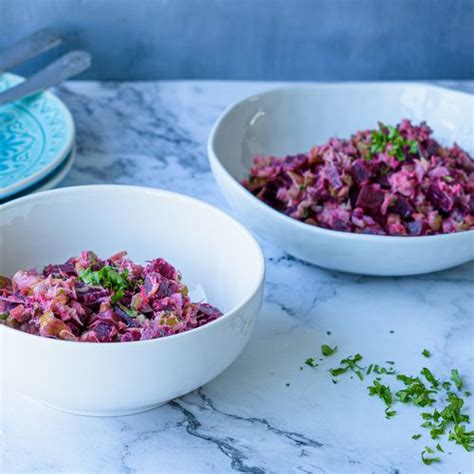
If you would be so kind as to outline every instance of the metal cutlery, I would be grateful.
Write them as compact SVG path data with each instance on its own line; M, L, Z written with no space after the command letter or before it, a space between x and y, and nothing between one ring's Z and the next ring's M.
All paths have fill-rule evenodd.
M5 91L0 93L0 106L15 101L25 98L42 91L76 75L89 68L91 64L91 56L87 51L76 50L67 53L27 78L21 83ZM58 33L52 30L46 29L36 32L27 38L16 43L9 51L0 54L0 72L19 64L45 51L58 46L62 41Z
M2 51L0 54L0 71L5 71L14 67L48 50L56 47L60 45L62 40L58 32L50 29L44 29L34 33L28 37L17 42L6 51Z

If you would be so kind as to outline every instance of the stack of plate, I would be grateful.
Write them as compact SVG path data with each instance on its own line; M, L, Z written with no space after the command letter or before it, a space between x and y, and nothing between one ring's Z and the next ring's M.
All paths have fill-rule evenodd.
M9 104L0 107L0 202L4 202L24 195L54 187L64 178L72 166L75 156L74 140L75 136L74 124L70 113L66 106L55 96L47 91L34 96ZM0 74L0 92L13 86L22 81L21 77L8 73Z

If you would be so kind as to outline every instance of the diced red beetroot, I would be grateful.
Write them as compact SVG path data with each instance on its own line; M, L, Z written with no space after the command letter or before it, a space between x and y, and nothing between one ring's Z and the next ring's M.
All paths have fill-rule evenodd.
M427 192L427 196L434 205L441 210L445 212L449 212L453 209L454 201L452 197L435 185L430 185Z
M357 206L367 209L375 209L379 208L382 204L384 200L384 192L376 185L369 185L362 187L359 193L357 200Z
M107 300L110 296L110 292L108 289L92 288L86 288L85 291L78 291L78 300L85 305L90 306L98 304Z
M70 262L65 262L67 263L56 265L49 265L44 268L43 273L44 276L55 275L73 275L75 272L75 267L74 263Z
M411 216L415 211L409 200L402 196L398 196L394 206L391 209L391 211L396 213L400 215L402 218L406 220L411 217Z
M145 270L146 273L156 272L161 274L166 278L171 279L175 279L177 275L176 269L170 264L163 259L159 258L154 260L150 261Z
M407 228L410 235L417 236L421 235L423 227L423 223L420 221L415 220L408 223L407 224Z
M474 193L471 193L469 199L469 213L473 215L474 215Z
M369 168L365 160L359 159L354 161L352 165L352 175L354 179L359 185L363 185L367 183L371 177L372 173Z
M112 340L112 336L115 331L114 332L114 327L106 323L99 323L94 329L100 342L111 342Z
M307 164L309 159L307 155L305 154L300 154L293 156L289 156L284 159L282 163L282 166L285 171L292 171L300 168Z

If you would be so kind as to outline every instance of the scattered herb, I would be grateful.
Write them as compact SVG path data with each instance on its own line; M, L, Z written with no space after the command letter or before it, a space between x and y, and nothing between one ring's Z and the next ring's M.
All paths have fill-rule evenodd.
M429 390L418 377L412 377L400 374L396 378L405 384L405 388L397 392L396 395L398 400L404 403L410 402L417 406L423 407L431 405L435 403L435 399L431 398L431 394L436 392L433 390Z
M337 346L336 346L333 348L325 344L324 343L321 347L322 354L327 357L327 356L331 356L333 354L337 351Z
M377 365L379 364L374 364L372 369L374 373L379 374L394 375L396 372L394 368L388 368L381 366Z
M437 439L448 432L448 440L460 445L468 451L474 451L474 431L467 431L466 424L470 422L469 416L463 412L464 400L452 391L452 382L460 393L463 387L463 382L457 370L453 369L451 373L451 382L438 380L429 368L423 367L419 374L430 384L428 388L420 377L396 373L393 360L384 362L392 367L385 367L371 363L365 368L359 365L363 358L360 353L340 360L340 366L328 370L332 376L337 377L347 372L351 372L358 376L360 380L364 379L363 370L365 375L376 374L373 380L373 384L368 386L369 395L379 397L386 404L385 415L388 419L396 415L397 411L393 409L394 402L409 403L419 407L431 407L436 401L445 400L444 407L422 412L421 416L424 421L420 426L429 430L430 435L433 440ZM401 382L405 386L394 394L388 385L383 384L381 375L393 375L396 374L396 380ZM440 461L440 457L428 456L435 454L432 448L426 447L421 453L422 461L427 465ZM337 347L332 348L324 344L321 348L324 356L332 355L336 351ZM311 357L305 362L312 367L317 366ZM424 348L422 355L428 358L432 354ZM416 440L421 438L422 434L413 434L412 439ZM445 453L439 442L436 446L436 450ZM471 396L470 392L464 391L464 396ZM338 384L337 380L333 378L331 383Z
M314 368L318 366L319 365L315 363L314 359L310 357L311 358L306 359L305 364L309 366Z
M454 383L456 387L459 391L462 389L463 383L461 379L457 370L455 369L454 368L451 372L451 379Z
M453 431L449 431L448 440L452 440L466 449L466 451L470 452L474 450L474 431L466 432L465 424L464 426L459 424L454 426Z
M290 386L290 383L287 383L285 384L287 388L288 387Z
M442 383L442 387L447 391L449 391L451 389L451 385L449 381L445 381Z
M435 462L439 462L441 461L439 457L426 457L425 454L433 454L434 452L431 448L427 447L425 447L421 454L421 458L423 462L425 465L429 465Z
M332 334L330 333L332 332L328 331L325 333L329 336Z
M421 372L421 374L425 377L427 381L431 383L431 386L435 389L437 389L439 385L439 383L432 373L428 368L424 367Z
M350 356L340 361L341 366L337 368L329 369L329 372L335 377L347 372L349 370L356 374L361 381L364 378L362 372L363 368L357 364L364 358L358 353L354 356Z
M389 386L381 384L378 380L374 380L373 385L367 387L369 391L370 396L374 396L376 395L384 401L388 408L392 406L393 400L392 393Z

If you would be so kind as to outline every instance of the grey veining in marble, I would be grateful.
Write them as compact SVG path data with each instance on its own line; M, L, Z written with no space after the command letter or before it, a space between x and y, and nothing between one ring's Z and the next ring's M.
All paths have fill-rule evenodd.
M473 472L473 456L452 443L440 441L446 452L441 463L425 467L419 456L424 445L435 446L426 434L419 440L410 439L414 433L422 432L418 410L403 405L394 419L385 419L383 402L367 395L368 382L344 377L335 385L326 369L337 365L341 357L360 351L368 362L396 361L397 367L405 373L416 373L425 365L444 378L454 366L464 375L466 386L474 391L473 355L474 263L441 273L407 278L375 278L344 274L317 268L286 255L269 242L262 241L268 264L265 302L254 334L246 350L230 368L209 384L158 409L133 416L113 418L92 418L67 415L18 396L4 388L1 392L1 472L117 472L129 474L137 472L364 473L418 473ZM70 83L59 89L59 94L73 111L77 127L78 159L62 186L96 183L121 183L160 187L193 195L227 210L226 204L210 173L206 155L206 141L212 123L230 102L272 86L267 83L213 82L95 83ZM322 343L339 346L338 353L315 369L303 365L310 355L318 361ZM447 84L473 91L473 83ZM434 353L429 360L420 355L425 347ZM473 415L473 403L469 398L466 409Z

